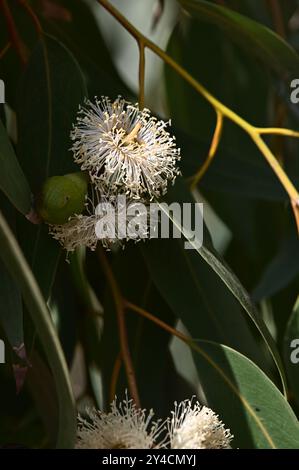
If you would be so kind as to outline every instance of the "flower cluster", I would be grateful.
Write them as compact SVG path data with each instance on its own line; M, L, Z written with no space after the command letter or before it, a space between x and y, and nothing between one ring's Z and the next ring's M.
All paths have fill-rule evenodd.
M111 405L111 411L108 413L103 413L96 410L87 411L89 422L79 417L79 426L77 448L94 449L144 449L159 448L163 447L163 443L158 443L159 436L163 433L165 426L158 421L153 421L153 410L148 413L144 410L137 408L133 401L127 398L117 406L116 398Z
M104 200L110 202L114 208L116 197L121 194L127 197L127 205L139 201L147 203L165 194L169 183L173 183L179 173L177 162L180 158L180 150L176 147L175 140L166 129L168 123L158 119L151 115L148 109L139 110L138 105L133 105L119 97L112 103L108 97L102 97L94 102L86 101L85 106L80 107L76 124L71 133L73 144L72 149L75 162L79 164L81 169L89 175L92 189L92 196L86 203L87 215L74 215L64 224L50 226L50 232L68 251L72 251L81 244L94 250L98 240L95 228L97 223L105 214L107 226L115 224L115 212L111 211L104 214L100 211L95 211L98 204ZM106 237L101 238L103 246L109 249L118 238ZM140 229L137 237L124 237L138 239L146 238L146 229Z
M201 405L197 402L193 405L191 400L186 400L178 404L175 402L175 409L172 413L172 418L168 423L168 427L170 439L170 445L172 449L222 449L229 448L232 436L229 430L225 428L223 423L220 421L218 416L209 408Z
M193 404L192 400L185 400L179 404L175 403L175 409L172 413L172 417L163 422L153 420L154 415L152 411L148 413L144 410L139 410L132 401L127 399L118 405L115 398L111 405L111 410L108 414L94 410L88 413L89 422L79 417L79 426L77 448L102 449L138 449L162 448L181 449L229 449L233 437L230 432L211 409L200 405L197 401Z

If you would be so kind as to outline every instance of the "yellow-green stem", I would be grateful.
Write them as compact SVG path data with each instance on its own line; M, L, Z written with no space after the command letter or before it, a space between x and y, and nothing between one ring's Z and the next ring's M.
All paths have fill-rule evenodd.
M223 116L220 112L216 111L217 118L216 125L211 144L208 155L204 163L197 173L195 175L192 182L191 189L194 189L200 180L204 175L208 169L217 151L220 141L222 133L223 127Z
M269 133L269 128L263 128L255 127L221 102L216 98L199 82L187 71L182 67L163 50L145 36L136 28L107 0L97 0L105 9L111 13L115 18L136 40L138 45L142 44L143 48L147 47L163 60L167 64L171 67L199 93L211 104L218 113L232 121L245 131L249 135L260 150L281 182L289 196L293 210L297 225L298 232L299 234L299 205L298 207L299 196L298 192L282 168L269 148L261 138L260 135L264 133ZM290 130L273 128L273 133L279 133L286 135L298 137L299 133Z

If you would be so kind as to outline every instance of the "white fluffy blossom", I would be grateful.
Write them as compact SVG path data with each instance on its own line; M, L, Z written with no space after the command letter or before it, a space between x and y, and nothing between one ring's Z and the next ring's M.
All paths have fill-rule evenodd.
M201 406L198 402L193 403L191 400L186 400L178 404L175 402L175 409L172 413L172 417L168 424L168 428L170 441L170 447L173 449L226 449L230 448L230 443L233 437L228 429L227 430L216 414L209 408L205 406Z
M127 398L122 402L117 405L116 398L111 405L111 410L108 414L95 410L88 412L90 422L79 418L79 426L77 448L86 449L143 449L160 448L162 445L157 443L157 439L163 431L163 426L158 422L153 422L153 411L148 413L144 410L137 408L133 401Z
M152 199L166 193L168 182L174 182L176 176L179 172L176 165L179 158L180 150L176 147L175 140L166 129L168 123L153 117L147 109L139 110L138 106L130 104L120 97L113 102L103 96L100 100L96 98L95 103L86 100L86 106L80 109L76 123L71 134L71 138L74 142L72 147L75 161L80 165L82 170L87 170L93 183L107 196L122 192L135 199L146 198Z
M119 245L123 246L126 241L132 240L136 242L148 238L151 226L155 229L158 222L154 217L151 218L148 206L138 201L129 199L124 195L112 196L108 199L94 190L93 199L89 201L88 215L73 215L66 224L58 225L50 225L50 234L69 252L74 251L77 247L82 246L95 250L98 240L107 250L111 249L113 245Z
M96 215L83 215L81 214L72 216L69 221L62 225L49 225L49 232L62 246L67 252L73 252L77 247L84 246L90 248L91 250L95 250L98 240L95 231L95 227L97 220Z

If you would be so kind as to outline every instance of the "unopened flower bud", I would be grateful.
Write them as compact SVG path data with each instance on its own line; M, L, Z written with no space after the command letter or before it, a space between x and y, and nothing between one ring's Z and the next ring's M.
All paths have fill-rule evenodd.
M53 176L48 178L45 182L37 199L37 212L44 222L51 224L56 224L60 225L66 223L72 215L82 213L84 208L86 199L88 182L88 177L82 172L73 173L62 176Z

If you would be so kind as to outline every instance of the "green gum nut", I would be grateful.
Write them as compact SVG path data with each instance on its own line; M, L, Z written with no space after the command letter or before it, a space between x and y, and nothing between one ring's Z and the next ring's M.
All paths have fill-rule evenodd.
M66 223L71 215L82 213L85 203L88 185L88 179L87 175L81 172L73 173L62 176L57 176L49 177L44 183L40 193L37 199L36 209L38 214L44 222L51 224L56 224L60 225Z

